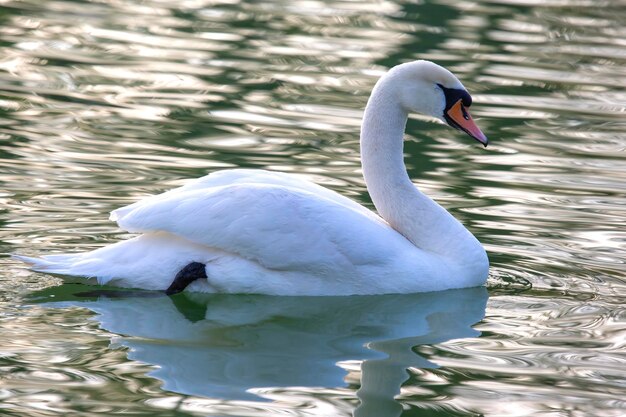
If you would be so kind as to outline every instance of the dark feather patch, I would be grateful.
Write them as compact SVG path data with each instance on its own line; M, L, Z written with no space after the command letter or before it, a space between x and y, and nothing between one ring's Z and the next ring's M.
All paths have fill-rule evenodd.
M472 98L467 91L463 89L447 88L440 84L436 84L441 88L444 93L446 104L445 108L444 113L448 111L460 98L461 98L463 106L467 108L471 106L472 102Z

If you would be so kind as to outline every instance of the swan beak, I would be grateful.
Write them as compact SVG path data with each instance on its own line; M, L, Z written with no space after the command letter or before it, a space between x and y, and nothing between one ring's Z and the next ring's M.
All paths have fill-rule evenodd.
M463 131L481 143L486 147L488 144L488 139L478 127L473 120L471 116L463 104L461 99L460 99L444 113L445 118L449 125Z

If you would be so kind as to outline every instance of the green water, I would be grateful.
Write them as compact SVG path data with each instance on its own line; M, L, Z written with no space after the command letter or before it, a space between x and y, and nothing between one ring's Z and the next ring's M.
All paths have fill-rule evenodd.
M106 0L82 1L0 1L0 415L15 416L362 416L626 416L626 265L626 156L626 9L621 1L560 0L370 1ZM455 72L473 95L472 114L492 142L486 150L449 128L419 117L408 121L405 162L415 183L461 220L487 248L492 265L487 288L427 294L367 297L295 298L184 294L171 298L142 293L93 293L99 288L63 283L57 278L30 272L8 257L9 253L39 254L93 249L128 237L107 220L110 210L221 168L248 167L295 172L372 207L359 170L358 135L361 112L377 77L394 64L417 58L434 60Z

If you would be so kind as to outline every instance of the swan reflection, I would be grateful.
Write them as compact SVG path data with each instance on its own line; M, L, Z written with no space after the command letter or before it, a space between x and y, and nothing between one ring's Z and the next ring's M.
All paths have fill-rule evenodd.
M430 368L438 366L414 353L413 346L440 343L451 339L473 337L480 333L470 327L483 318L488 294L484 287L420 294L346 297L287 297L185 293L173 297L147 292L110 291L86 292L84 286L63 285L37 294L47 307L85 307L95 312L102 328L117 335L116 342L129 348L128 358L157 366L150 375L163 381L163 389L183 394L230 400L239 399L262 400L252 393L260 388L281 387L345 387L347 371L338 365L346 361L361 361L361 386L357 393L361 403L355 412L358 417L401 415L401 406L393 400L408 377L407 367ZM47 302L52 294L59 301Z

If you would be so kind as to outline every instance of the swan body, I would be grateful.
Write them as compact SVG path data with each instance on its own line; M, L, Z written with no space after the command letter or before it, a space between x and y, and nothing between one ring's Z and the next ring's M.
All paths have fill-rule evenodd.
M427 61L416 61L394 67L376 85L366 108L361 135L363 171L369 192L380 216L344 196L293 175L261 170L238 169L219 171L162 194L150 197L112 212L110 218L126 231L140 234L133 238L86 253L51 255L35 258L17 256L38 271L67 275L96 278L98 283L125 287L164 290L187 264L198 263L205 265L206 279L196 279L186 288L191 291L285 295L343 295L424 292L483 285L488 275L488 259L480 243L448 212L416 188L406 173L402 150L404 129L409 112L418 112L436 117L465 132L486 145L486 139L467 114L471 99L458 79L444 68Z

